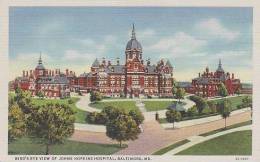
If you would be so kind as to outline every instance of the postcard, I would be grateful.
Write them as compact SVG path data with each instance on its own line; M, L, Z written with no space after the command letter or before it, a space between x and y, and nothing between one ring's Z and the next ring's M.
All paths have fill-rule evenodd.
M212 3L208 2L181 2L177 5L168 1L146 3L113 1L109 2L51 2L20 2L15 1L3 3L3 27L1 31L4 40L1 58L1 88L1 151L0 161L146 161L259 161L258 114L257 108L259 104L258 75L260 68L256 52L259 47L259 11L254 2L232 4L225 2Z

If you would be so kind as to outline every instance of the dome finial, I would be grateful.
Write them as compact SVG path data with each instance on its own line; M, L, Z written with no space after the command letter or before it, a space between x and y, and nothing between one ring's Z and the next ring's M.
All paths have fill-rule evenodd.
M136 39L135 32L135 27L133 22L132 33L132 35L131 39Z
M38 64L42 64L41 52L40 51L40 55L39 59Z

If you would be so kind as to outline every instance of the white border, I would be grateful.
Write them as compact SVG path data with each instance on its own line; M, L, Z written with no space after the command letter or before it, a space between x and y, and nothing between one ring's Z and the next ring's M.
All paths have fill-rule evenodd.
M12 161L14 156L7 156L8 144L7 135L8 123L7 121L8 113L7 109L8 105L8 75L9 71L8 66L8 19L9 21L8 12L9 6L120 6L118 7L127 6L145 6L149 7L153 6L178 7L253 7L253 15L254 19L253 24L253 99L254 112L253 121L253 155L246 161L260 161L260 123L260 85L259 87L260 79L259 75L260 71L260 66L259 62L260 58L260 3L255 0L215 0L217 1L209 0L150 0L145 1L145 0L140 1L136 0L70 0L4 0L0 0L0 102L0 161ZM166 161L199 162L211 161L212 162L226 162L237 161L234 156L151 156L154 161Z

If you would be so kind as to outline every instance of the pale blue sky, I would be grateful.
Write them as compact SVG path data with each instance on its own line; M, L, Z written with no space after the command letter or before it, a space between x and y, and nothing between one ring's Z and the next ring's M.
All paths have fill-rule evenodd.
M233 72L244 81L248 82L252 81L251 73L252 69L252 8L172 8L158 7L154 8L146 7L134 7L130 8L114 7L10 7L10 60L11 78L21 73L22 69L29 69L35 67L40 52L43 52L43 59L44 63L47 68L70 68L78 74L89 71L89 67L95 58L109 58L113 61L119 56L124 63L124 52L126 44L130 37L132 23L135 23L137 38L143 47L143 56L145 61L149 56L153 64L161 58L165 58L169 59L174 67L174 77L178 80L187 80L189 81L208 66L214 71L217 67L218 59L221 58L224 70Z

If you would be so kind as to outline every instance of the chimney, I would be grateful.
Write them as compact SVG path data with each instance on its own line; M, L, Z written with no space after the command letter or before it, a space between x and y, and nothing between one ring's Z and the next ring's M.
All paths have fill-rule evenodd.
M54 76L54 70L52 70L52 76Z
M234 79L234 73L232 73L232 79Z
M201 76L200 72L199 74L199 78Z
M28 77L28 71L26 71L26 77Z
M32 70L30 70L30 77L32 74Z
M120 63L118 56L117 58L117 62L116 60L118 66Z
M23 77L25 77L25 71L23 69Z
M66 75L68 76L69 73L67 72L70 70L66 69Z
M58 69L55 69L55 75L58 75Z
M111 61L109 59L108 64L108 66L111 66Z
M72 74L72 71L70 71L70 74Z

